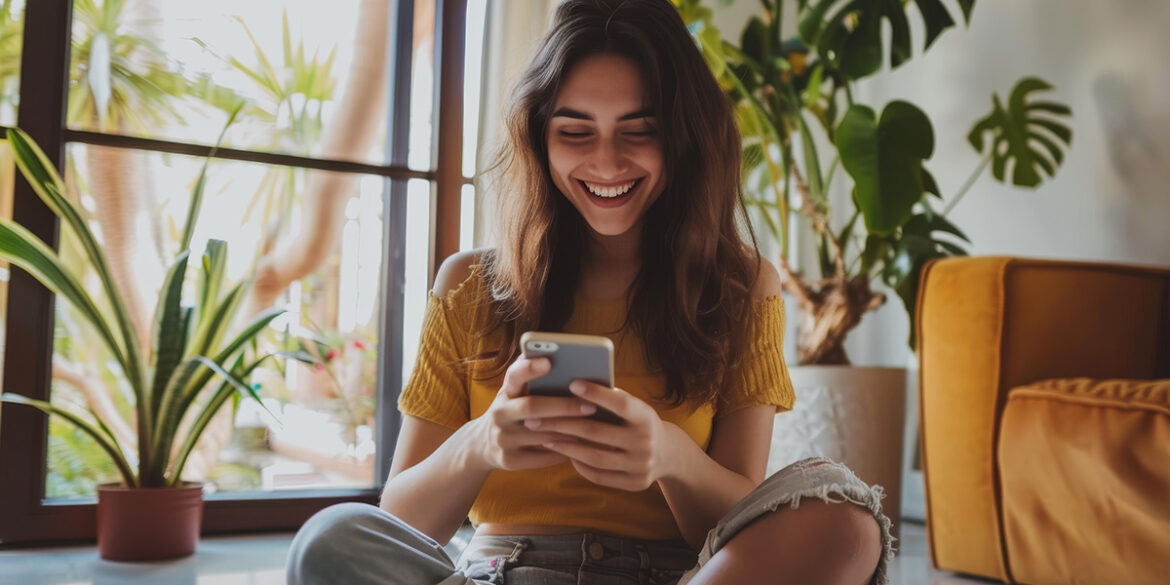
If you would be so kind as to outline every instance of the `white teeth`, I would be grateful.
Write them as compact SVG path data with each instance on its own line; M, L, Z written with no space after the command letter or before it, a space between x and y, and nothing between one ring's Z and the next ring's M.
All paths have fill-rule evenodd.
M623 195L632 189L637 181L635 180L622 185L608 187L594 184L582 181L589 191L595 195L606 198L613 198Z

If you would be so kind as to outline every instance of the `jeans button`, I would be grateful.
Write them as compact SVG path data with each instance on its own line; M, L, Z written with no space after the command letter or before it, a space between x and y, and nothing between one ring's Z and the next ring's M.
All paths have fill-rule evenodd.
M593 542L588 546L588 552L591 558L596 561L601 560L604 556L604 547L601 543Z

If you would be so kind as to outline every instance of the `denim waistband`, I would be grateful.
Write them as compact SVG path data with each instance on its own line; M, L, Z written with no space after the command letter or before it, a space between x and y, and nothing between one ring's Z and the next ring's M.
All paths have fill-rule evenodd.
M629 538L603 533L590 532L564 535L477 535L472 538L461 557L461 565L465 566L486 558L508 558L512 565L539 566L624 571L673 570L685 570L695 566L698 554L683 540L646 540Z

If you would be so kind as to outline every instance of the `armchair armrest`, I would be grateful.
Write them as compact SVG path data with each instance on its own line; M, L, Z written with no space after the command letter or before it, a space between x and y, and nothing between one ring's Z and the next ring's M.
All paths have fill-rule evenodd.
M1147 379L1170 376L1170 270L1114 265L999 257L945 259L932 262L924 269L917 311L921 436L931 555L935 567L1010 581L1010 567L1004 550L1002 512L996 455L1001 417L1008 389L1044 379L1077 377Z

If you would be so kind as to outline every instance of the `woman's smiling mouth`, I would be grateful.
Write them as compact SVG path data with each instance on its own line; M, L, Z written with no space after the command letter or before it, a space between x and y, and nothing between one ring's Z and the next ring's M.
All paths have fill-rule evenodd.
M577 179L577 183L581 185L584 191L588 194L591 201L603 207L614 207L624 203L642 182L643 178L639 178L616 183L595 183Z

